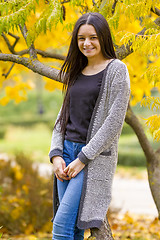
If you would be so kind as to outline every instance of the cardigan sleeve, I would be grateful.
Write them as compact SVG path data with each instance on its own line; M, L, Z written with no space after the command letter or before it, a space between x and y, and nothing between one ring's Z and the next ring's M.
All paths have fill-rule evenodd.
M117 135L120 134L123 124L128 105L130 93L130 83L128 71L126 66L124 63L113 73L112 77L112 81L110 85L109 94L109 111L107 116L102 125L96 133L90 140L82 149L78 156L78 157L82 163L87 164L105 150L109 148Z
M54 128L52 133L51 144L49 155L50 161L52 164L52 157L55 156L59 156L63 157L63 135L61 131L60 130L60 123L58 123ZM61 109L60 110L57 117L56 121L56 123L60 115Z

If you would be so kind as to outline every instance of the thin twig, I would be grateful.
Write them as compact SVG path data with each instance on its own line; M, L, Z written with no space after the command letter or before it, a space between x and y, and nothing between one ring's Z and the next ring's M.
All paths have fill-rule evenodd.
M152 7L151 10L152 12L159 16L160 16L160 8L159 10L156 6L154 9Z
M2 34L1 34L5 41L10 51L10 52L15 54L15 50L14 49L16 45L19 40L19 37L10 33L8 34L11 36L15 38L16 39L13 45L11 45L9 40L3 32Z
M93 6L94 6L98 9L99 8L96 3L95 0L92 0Z
M112 6L112 15L113 15L115 11L116 5L118 2L118 0L115 0Z
M34 43L32 43L29 49L29 54L31 59L37 59L37 56L36 51L34 45ZM19 25L21 32L27 44L26 37L27 39L27 28L25 24L24 23L23 29L21 25Z
M65 0L60 3L62 4L67 3L71 1L69 0Z
M6 79L13 68L15 64L16 63L13 63L9 70L5 75L3 72L2 76L5 76Z
M11 46L14 48L19 40L20 38L20 37L13 34L9 32L8 34L14 38L16 39L13 45Z

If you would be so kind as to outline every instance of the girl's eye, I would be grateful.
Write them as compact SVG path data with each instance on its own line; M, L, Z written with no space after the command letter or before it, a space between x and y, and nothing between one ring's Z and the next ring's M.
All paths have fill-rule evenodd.
M96 35L95 37L91 37L92 40L93 38L93 40L97 38Z
M78 40L85 40L83 39L85 38L82 37L78 38Z

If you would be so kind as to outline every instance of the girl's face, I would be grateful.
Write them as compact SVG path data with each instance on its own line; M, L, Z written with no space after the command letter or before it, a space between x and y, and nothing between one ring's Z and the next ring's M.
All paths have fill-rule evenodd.
M77 40L79 49L88 59L98 57L102 57L102 55L100 43L95 29L92 25L86 24L85 25L81 25L81 27L79 29L77 36Z

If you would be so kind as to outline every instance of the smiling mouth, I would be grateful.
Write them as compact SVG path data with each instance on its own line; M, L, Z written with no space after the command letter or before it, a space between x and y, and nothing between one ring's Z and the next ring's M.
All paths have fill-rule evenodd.
M90 49L82 48L86 51L90 51L94 49L95 48Z

